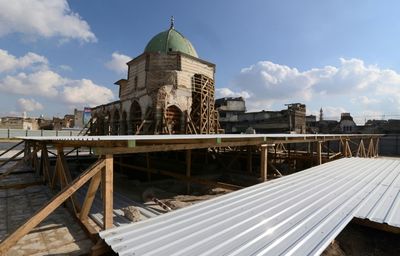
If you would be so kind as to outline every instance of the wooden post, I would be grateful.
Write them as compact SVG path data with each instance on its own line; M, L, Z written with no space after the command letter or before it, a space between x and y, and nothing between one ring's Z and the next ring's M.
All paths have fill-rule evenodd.
M49 160L47 147L45 143L43 143L42 148L42 155L41 153L42 163L43 177L45 182L47 181L49 185L51 183L50 170L50 164Z
M330 157L330 141L327 141L327 145L326 143L327 147L327 161L329 161Z
M102 172L103 194L103 198L104 214L103 227L104 229L108 229L113 227L113 155L106 155L105 158L105 170L104 168Z
M191 176L191 150L189 149L190 150L186 150L186 175L189 179ZM190 183L188 180L187 185L187 194L191 193L190 192Z
M322 163L322 143L321 141L317 141L317 165L321 165Z
M261 182L265 182L267 180L267 176L268 160L267 155L268 157L267 146L268 145L261 145L260 150L260 170Z
M375 157L378 157L379 155L379 138L376 138L375 150L374 153L375 153Z

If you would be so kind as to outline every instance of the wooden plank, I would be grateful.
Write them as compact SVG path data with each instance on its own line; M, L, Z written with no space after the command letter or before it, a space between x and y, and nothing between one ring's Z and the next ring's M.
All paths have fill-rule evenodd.
M95 197L97 191L101 180L101 173L99 172L92 178L88 189L79 215L79 219L82 221L84 221L88 219L88 215Z
M104 214L103 227L104 229L108 229L113 227L113 155L109 154L105 156L105 168L102 172L102 182L104 186L103 187L103 198Z
M16 230L3 240L0 245L0 255L5 255L9 248L13 246L20 239L27 234L48 216L82 186L91 178L101 170L105 165L104 160L99 160L83 173L73 181L70 185L66 187L55 196L45 205L40 209L27 221Z
M265 182L267 179L267 174L268 160L267 156L268 157L267 147L266 145L262 145L260 148L260 172L261 182Z
M317 164L320 165L322 164L322 143L323 142L319 141L315 144L317 144Z

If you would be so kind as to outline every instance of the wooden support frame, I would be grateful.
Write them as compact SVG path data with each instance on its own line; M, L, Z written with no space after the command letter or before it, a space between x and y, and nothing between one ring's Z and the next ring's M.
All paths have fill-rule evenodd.
M268 160L268 146L266 145L261 145L260 148L260 174L261 182L263 182L267 181Z
M103 227L104 229L108 229L113 227L113 163L114 163L113 159L113 155L110 154L105 156L105 167L102 173L103 194L104 218L103 223Z
M322 160L322 143L321 141L317 141L316 143L317 149L317 165L321 165L323 163Z
M79 215L79 219L83 222L87 220L89 212L94 200L95 196L100 184L101 180L101 174L100 172L95 175L92 178L83 203Z
M50 168L50 164L47 147L45 143L42 144L41 153L41 166L43 177L44 182L46 182L49 184L51 183Z
M367 157L367 156L364 143L363 139L361 139L356 153L356 157L365 157L363 158Z
M71 196L74 193L96 174L105 166L105 160L101 159L94 164L87 170L79 176L70 184L61 191L55 196L45 205L40 209L27 221L22 225L15 231L5 238L0 244L0 255L5 255L9 248L13 246L20 239L27 234L40 223Z

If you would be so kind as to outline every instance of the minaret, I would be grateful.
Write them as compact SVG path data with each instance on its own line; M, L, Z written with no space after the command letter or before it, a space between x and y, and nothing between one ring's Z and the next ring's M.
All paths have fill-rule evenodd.
M170 29L174 29L174 16L171 16L170 21Z
M323 111L321 106L320 110L319 121L323 121Z

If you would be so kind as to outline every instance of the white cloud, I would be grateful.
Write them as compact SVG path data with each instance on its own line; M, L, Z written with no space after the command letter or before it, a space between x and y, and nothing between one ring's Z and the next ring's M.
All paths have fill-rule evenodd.
M21 98L17 100L17 109L23 112L25 111L30 112L43 109L43 105L32 98L30 99Z
M71 67L67 65L60 65L59 68L64 71L72 71L72 67Z
M10 1L4 0L0 0L0 37L12 33L21 33L28 36L33 37L41 36L46 38L55 36L60 37L64 40L73 39L77 39L86 42L93 42L97 41L96 37L89 27L88 23L81 18L77 13L72 12L66 0L14 0Z
M39 96L50 101L68 105L72 107L94 106L99 104L103 104L113 100L114 96L111 90L103 86L94 83L88 79L71 79L63 76L47 68L47 59L34 53L29 53L21 58L17 58L3 50L0 49L0 54L4 53L0 59L11 60L11 64L4 65L5 69L14 71L18 68L23 68L30 69L29 72L10 73L0 77L0 91L2 95L9 94L20 95ZM18 108L27 111L32 111L40 109L41 104L31 99L20 98L18 101ZM37 69L32 68L39 63L45 64L45 68Z
M251 111L265 109L271 107L282 108L283 104L297 102L306 103L310 113L317 112L322 107L335 116L340 116L340 112L346 109L357 114L362 114L370 111L392 113L400 110L400 73L390 69L383 69L375 65L366 65L361 59L348 59L340 58L338 66L327 66L301 71L295 68L266 61L262 61L241 70L233 82L231 88L219 88L218 90L231 95L237 95L244 91L248 93L249 97L246 102L247 108Z
M111 90L105 87L94 84L91 80L85 79L79 80L73 80L69 81L67 85L63 89L61 96L67 103L76 106L94 106L107 103L113 100L114 96Z
M19 58L15 57L15 56L10 54L5 50L0 49L0 72L10 72L14 71L18 69L23 69L28 67L32 67L36 66L41 67L46 67L48 63L48 59L43 56L30 52L23 56Z
M56 97L58 94L58 87L60 87L65 83L65 79L58 74L52 71L48 70L41 70L36 72L30 73L19 73L15 76L9 75L4 78L0 80L0 91L21 95L35 95L47 97Z
M220 88L222 89L216 88L216 96L217 98L232 97L242 97L245 99L249 98L250 96L250 95L247 91L235 92L234 92L228 88Z
M107 68L119 74L123 74L127 72L128 67L126 63L130 61L132 58L126 55L118 53L119 52L114 52L113 54L112 52L111 60L109 61L105 64Z

